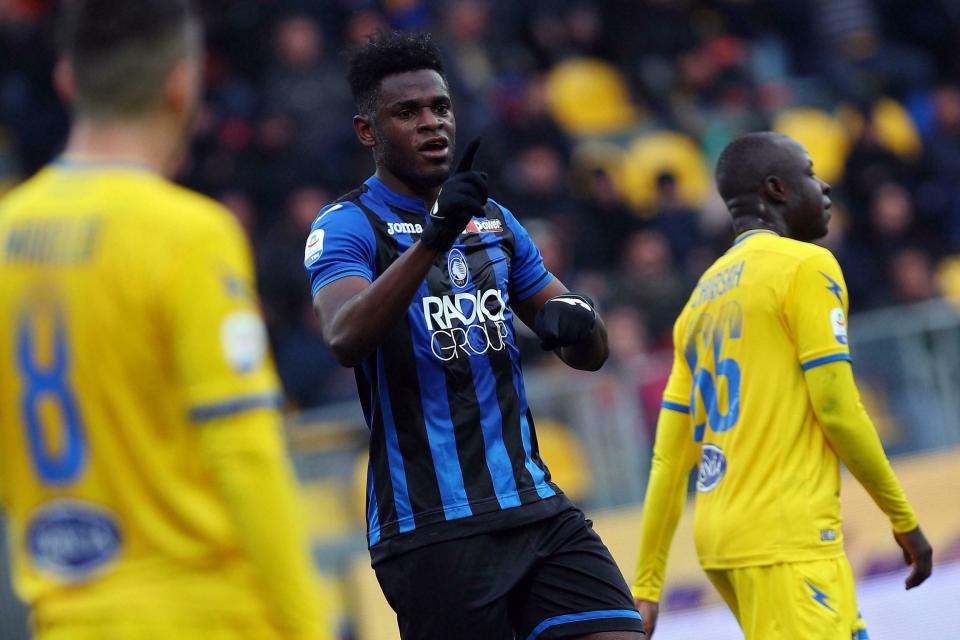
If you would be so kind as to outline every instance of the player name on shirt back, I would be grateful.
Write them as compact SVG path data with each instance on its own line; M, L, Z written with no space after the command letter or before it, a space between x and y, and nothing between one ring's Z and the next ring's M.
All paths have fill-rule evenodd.
M44 264L65 266L81 264L89 260L93 254L101 227L100 220L88 218L84 219L50 219L39 221L35 220L15 223L1 243L3 261L8 264L40 265Z

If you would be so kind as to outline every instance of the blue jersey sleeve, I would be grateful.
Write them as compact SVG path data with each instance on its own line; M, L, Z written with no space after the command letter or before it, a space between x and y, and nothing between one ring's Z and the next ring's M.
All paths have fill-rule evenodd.
M376 242L372 228L362 211L351 203L336 203L324 208L312 226L305 248L304 264L310 280L313 295L329 283L348 276L359 276L373 282L376 247Z
M510 211L501 205L497 204L501 209L508 228L513 235L515 244L509 279L510 295L511 299L518 302L530 298L546 286L554 277L547 269L544 264L540 253L527 231L516 219Z

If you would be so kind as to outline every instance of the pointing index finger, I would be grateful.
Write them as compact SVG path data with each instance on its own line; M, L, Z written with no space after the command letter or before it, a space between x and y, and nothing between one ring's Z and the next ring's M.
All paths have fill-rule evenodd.
M480 144L480 139L478 136L469 143L461 159L456 168L455 173L460 173L470 171L475 157Z

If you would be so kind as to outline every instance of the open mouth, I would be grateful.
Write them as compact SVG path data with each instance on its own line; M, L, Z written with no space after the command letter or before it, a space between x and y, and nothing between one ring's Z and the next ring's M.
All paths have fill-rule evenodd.
M417 149L420 154L432 159L446 159L449 153L449 143L446 138L436 137L428 140L419 146Z

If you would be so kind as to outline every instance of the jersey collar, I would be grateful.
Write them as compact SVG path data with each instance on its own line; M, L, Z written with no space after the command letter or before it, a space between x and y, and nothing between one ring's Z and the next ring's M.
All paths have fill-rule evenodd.
M752 230L746 231L737 236L732 246L737 246L745 240L756 235L762 234L773 235L779 235L775 231L763 229L756 229Z
M150 166L139 160L124 158L95 157L64 153L53 160L51 164L59 168L68 169L128 169L153 174L157 173Z
M402 210L419 213L426 215L427 212L425 203L421 199L397 193L386 186L376 175L372 175L364 183L367 187L369 192L376 198L387 204Z

